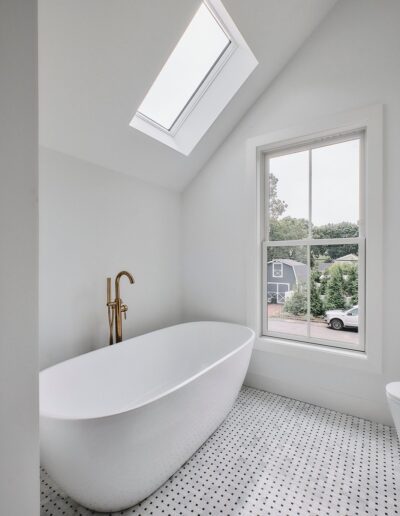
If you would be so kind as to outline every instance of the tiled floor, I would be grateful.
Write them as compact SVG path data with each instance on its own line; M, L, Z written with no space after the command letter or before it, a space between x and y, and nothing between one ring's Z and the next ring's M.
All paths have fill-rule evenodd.
M400 488L400 447L393 428L254 389L244 387L231 413L222 425L186 464L164 485L138 506L117 514L130 515L283 515L331 516L335 515L362 516L390 516L399 514ZM41 516L54 516L65 515L84 516L96 514L79 506L58 490L46 473L42 470L42 503Z

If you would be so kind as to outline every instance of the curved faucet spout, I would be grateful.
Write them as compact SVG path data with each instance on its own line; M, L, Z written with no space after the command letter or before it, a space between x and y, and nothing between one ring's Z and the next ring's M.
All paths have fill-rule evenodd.
M120 280L122 276L126 276L129 280L132 285L133 283L134 285L135 281L133 277L129 272L125 271L122 271L118 273L115 280L115 286L116 298L119 298L120 296L120 285L119 287Z
M115 299L112 301L111 284L111 278L107 278L107 303L109 327L110 331L109 338L109 343L113 345L114 341L113 326L115 323L115 342L122 342L122 314L126 317L128 309L128 305L124 304L120 296L120 280L122 276L126 276L131 284L135 283L134 277L128 271L121 271L116 275L115 282Z

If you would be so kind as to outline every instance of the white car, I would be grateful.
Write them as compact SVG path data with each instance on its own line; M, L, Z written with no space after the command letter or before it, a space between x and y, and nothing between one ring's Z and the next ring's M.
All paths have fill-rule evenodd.
M358 328L358 305L357 305L346 311L340 310L331 310L326 312L325 316L325 320L330 327L335 330L340 330L346 327L349 328Z

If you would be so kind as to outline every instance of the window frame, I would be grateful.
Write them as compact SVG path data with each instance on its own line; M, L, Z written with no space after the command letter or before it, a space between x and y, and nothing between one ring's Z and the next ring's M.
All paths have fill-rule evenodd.
M258 65L258 61L224 6L221 0L202 0L211 12L230 40L230 44L220 59L216 63L211 74L209 73L194 96L185 107L170 131L140 113L135 108L130 118L129 126L186 156L189 155L223 110Z
M283 278L283 263L281 262L277 262L273 261L272 264L272 277L275 278ZM280 273L279 275L275 273L275 267L276 265L280 265Z
M364 311L366 286L365 275L365 245L366 241L364 204L365 164L364 160L365 148L365 130L358 130L337 134L333 134L302 141L301 144L287 145L283 142L282 148L275 149L270 152L261 152L261 182L260 203L261 211L260 216L263 230L262 255L262 263L269 263L267 249L273 247L284 247L305 246L307 250L307 266L309 273L307 284L307 317L310 317L310 250L313 245L330 245L353 244L358 245L358 265L359 287L358 292L360 311L358 329L358 343L353 345L339 340L318 338L310 336L310 325L307 323L307 336L278 332L268 329L268 319L267 315L268 305L267 297L264 292L268 282L266 269L262 267L262 276L260 285L262 298L262 336L302 342L312 345L324 346L364 352L365 348L365 309ZM320 239L312 237L312 189L312 163L311 154L313 150L332 145L343 143L356 140L360 141L359 150L360 155L359 166L359 237L343 238L334 238ZM279 241L269 240L269 167L269 160L277 157L290 155L301 151L307 151L309 155L309 173L308 208L309 220L308 237L304 239Z
M382 234L383 214L383 106L379 104L309 120L302 124L247 139L246 192L246 318L248 326L256 331L255 351L280 354L301 360L310 360L324 364L373 372L382 372L382 344L383 256L383 238ZM366 256L365 273L368 285L365 304L365 351L355 351L327 346L317 346L299 341L262 336L262 299L260 285L262 274L262 256L263 228L260 215L262 198L261 181L262 157L263 153L297 145L316 138L350 133L356 131L365 131L365 179L363 188L365 193L365 231L369 243L365 250Z

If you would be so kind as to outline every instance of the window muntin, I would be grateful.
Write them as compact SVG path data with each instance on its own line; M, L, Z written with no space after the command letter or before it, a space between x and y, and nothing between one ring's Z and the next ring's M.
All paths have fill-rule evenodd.
M230 38L207 6L203 2L173 51L138 109L137 114L167 131L171 131L186 109L204 84L216 68L217 64L227 52L231 42Z
M273 262L273 265L272 263L273 270L272 274L274 278L282 278L283 276L283 264L280 262Z
M333 137L292 148L265 154L265 171L263 179L265 191L265 238L263 249L263 335L357 350L364 350L362 326L363 322L365 285L363 280L365 268L364 237L361 222L363 218L360 186L361 182L361 159L363 135L359 133L341 137ZM297 273L301 278L291 283L289 292L285 292L285 300L278 308L276 298L271 296L273 277L268 268L268 263L276 259L286 260L291 264L294 277ZM325 313L329 310L342 310L343 315L357 304L361 307L356 329L349 315L342 331L330 329L324 321ZM341 185L331 186L335 179L335 169L341 169L336 178ZM341 189L347 189L342 195L338 195ZM291 174L294 178L292 187L290 182ZM329 282L328 291L325 285Z

